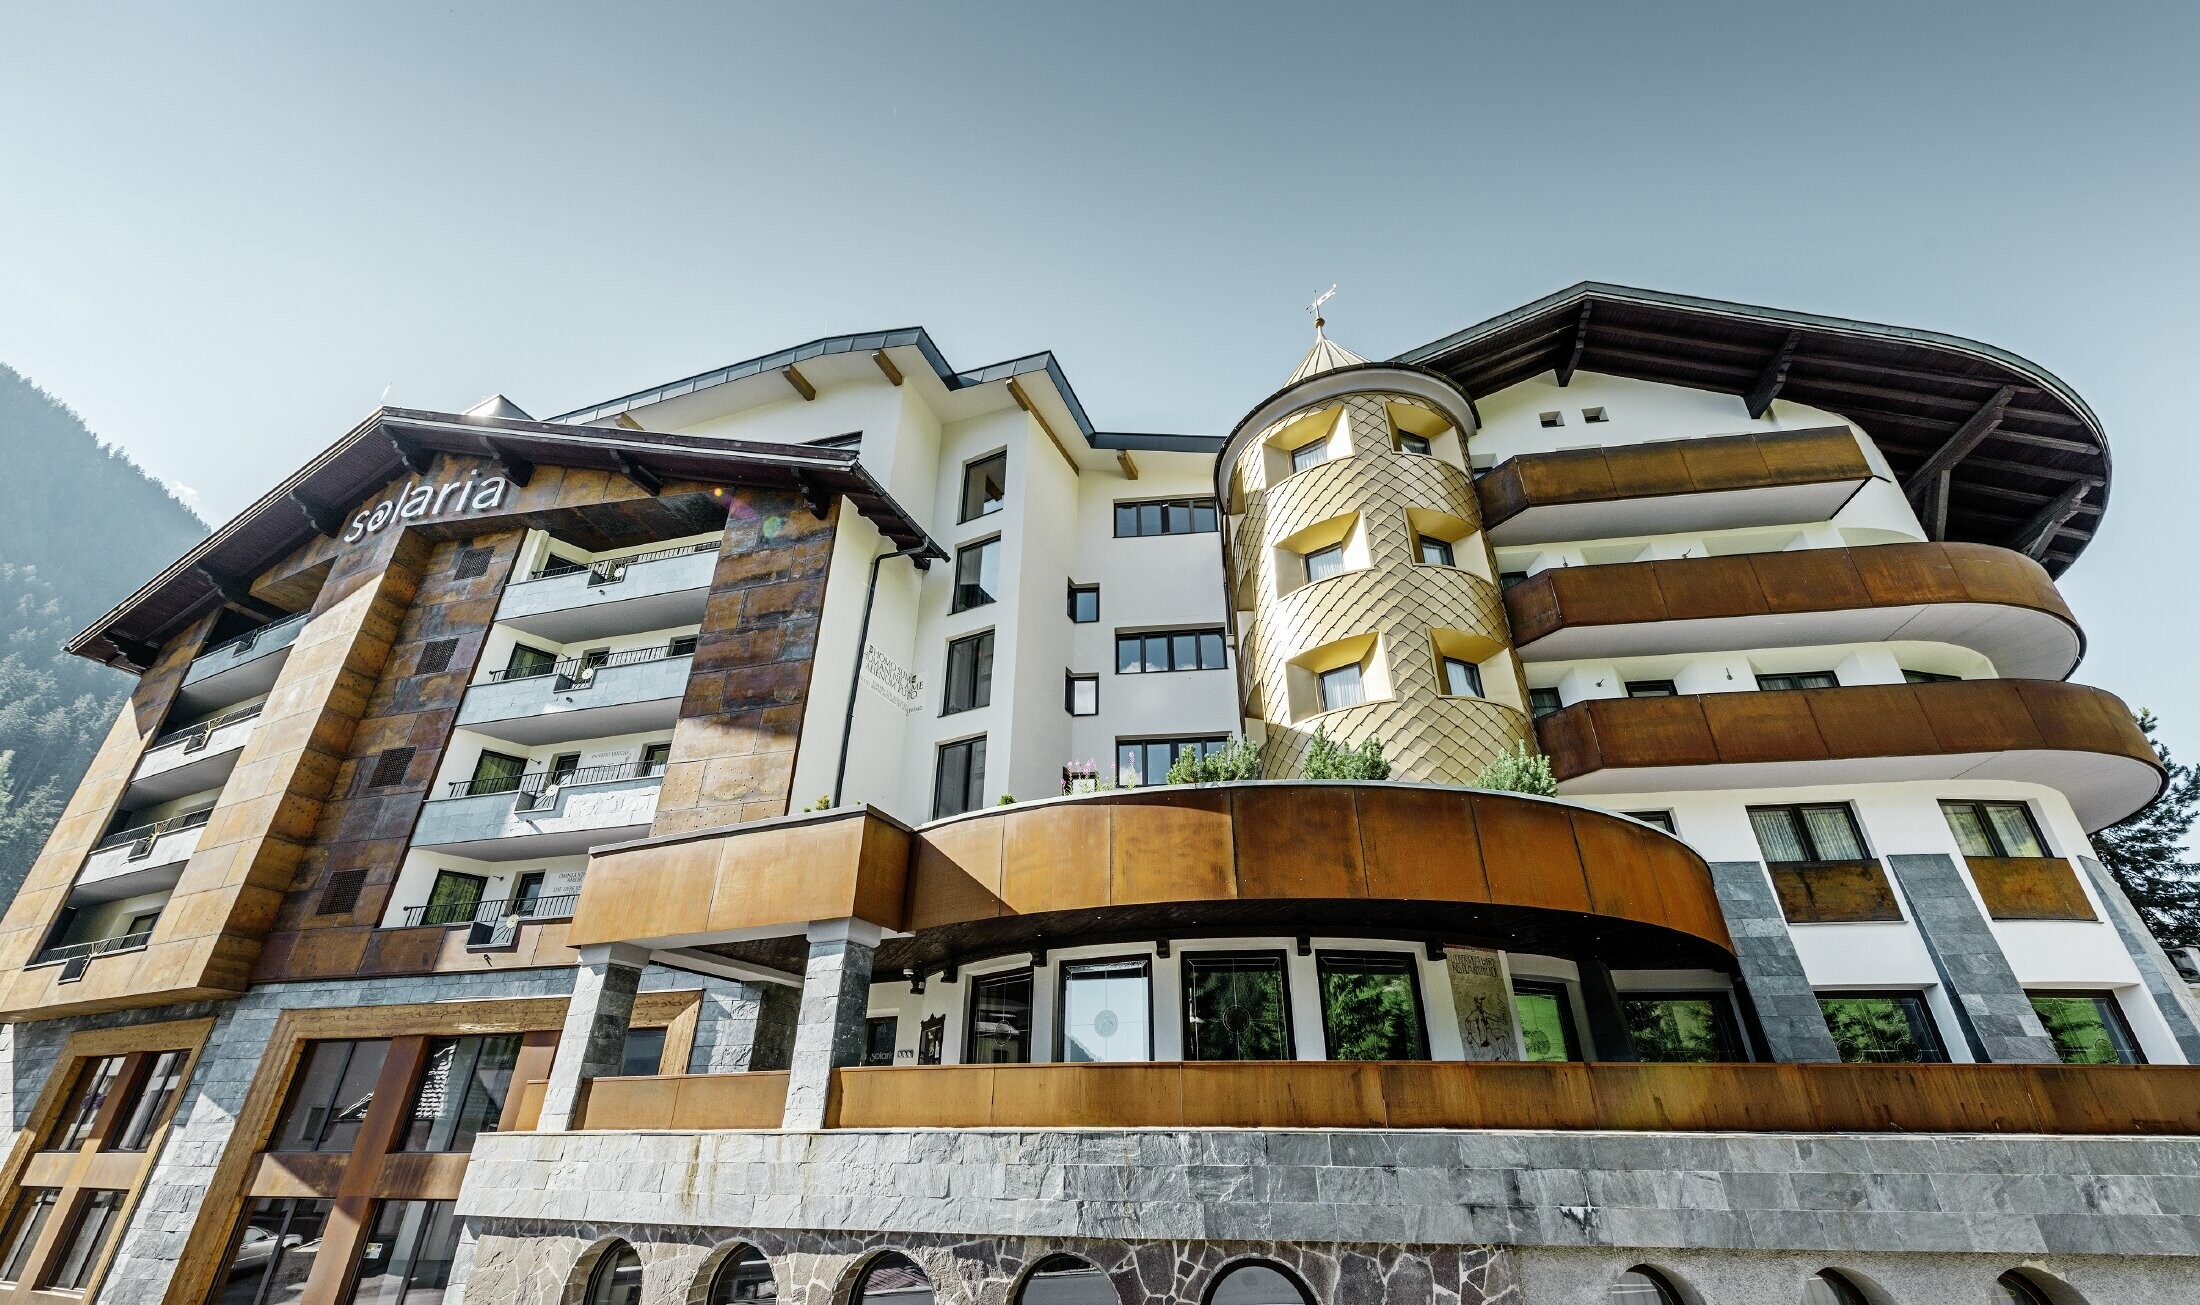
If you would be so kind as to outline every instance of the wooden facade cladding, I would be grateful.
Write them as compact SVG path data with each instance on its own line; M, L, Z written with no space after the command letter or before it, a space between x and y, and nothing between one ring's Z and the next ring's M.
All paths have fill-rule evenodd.
M1901 920L1903 915L1884 867L1876 858L1850 861L1770 863L1767 867L1785 918L1794 923L1880 922Z
M582 1128L598 1130L677 1129L687 1128L778 1129L784 1120L789 1073L785 1071L752 1071L732 1074L689 1074L600 1078L586 1081L575 1113ZM539 1118L540 1092L535 1092L532 1098Z
M1905 543L1547 569L1505 590L1504 599L1517 644L1526 656L1645 655L1695 650L1701 633L1671 623L1717 620L1747 623L1773 645L1837 642L1867 634L1875 639L1938 638L1987 654L2003 675L2058 680L2073 670L2084 643L2076 621L2042 565L2018 552L1981 544ZM1895 609L1882 628L1796 620L1792 617ZM1975 613L1967 619L1950 611L1959 607Z
M2046 857L2005 858L1966 857L1967 867L1991 918L2010 920L2095 920L2096 915L2071 863L2067 859Z
M1517 455L1499 464L1477 482L1484 523L1495 543L1527 543L1593 536L1574 527L1580 516L1558 511L1548 529L1532 518L1555 509L1621 505L1659 499L1685 500L1691 496L1738 494L1822 487L1824 494L1765 496L1770 516L1745 512L1721 525L1768 524L1829 517L1782 514L1792 503L1837 508L1874 475L1855 434L1847 426L1806 430L1754 433ZM1609 529L1602 534L1658 533L1649 530Z
M1123 791L988 810L908 831L865 807L599 850L584 883L569 939L576 946L607 942L696 940L741 931L799 932L809 921L853 916L915 935L1026 916L1257 903L1401 903L1426 913L1452 904L1569 913L1666 929L1730 953L1731 944L1705 864L1687 845L1646 825L1570 803L1486 791L1391 784L1257 783Z

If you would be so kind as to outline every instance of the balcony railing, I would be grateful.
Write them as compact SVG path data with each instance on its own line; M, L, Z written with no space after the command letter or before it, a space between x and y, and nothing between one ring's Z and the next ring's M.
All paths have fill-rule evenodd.
M64 966L59 982L73 982L81 978L91 960L103 955L138 949L147 945L152 934L150 929L98 940L48 947L39 952L31 964L38 966L59 963Z
M605 669L651 663L694 654L696 640L692 636L675 639L664 645L625 650L606 655L559 659L551 663L492 671L487 679L492 683L512 683L555 675L558 679L557 689L561 691L591 683L598 672Z
M264 704L252 704L156 738L148 748L149 752L180 746L184 752L198 751L206 746L213 733L227 726L249 720L261 714Z
M660 776L664 773L666 763L661 760L647 760L614 765L579 768L571 770L529 772L515 776L483 777L451 782L447 787L446 800L509 793L519 793L518 811L533 810L553 803L559 791L567 788Z
M625 578L630 567L655 561L717 551L719 544L713 540L642 553L637 555L585 563L554 557L522 583L558 578L585 571L589 575L587 586L592 588L617 583Z
M306 620L311 612L299 612L264 625L223 643L202 650L195 660L202 660L210 657L225 656L232 657L251 650L261 641L270 635L287 629Z
M432 903L406 909L402 928L467 926L469 947L504 947L512 944L521 923L571 919L579 894L559 894L515 902L510 899L494 899L471 903Z
M213 812L210 806L204 809L116 831L105 836L92 849L94 853L132 844L126 860L138 860L150 855L154 844L161 836L205 825Z

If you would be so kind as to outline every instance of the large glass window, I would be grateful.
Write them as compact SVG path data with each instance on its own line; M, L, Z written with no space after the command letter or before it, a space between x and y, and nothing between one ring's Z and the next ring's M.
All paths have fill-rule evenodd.
M1244 1263L1229 1269L1218 1279L1206 1298L1206 1305L1314 1305L1313 1297L1295 1278L1279 1267L1261 1263Z
M253 1201L218 1282L210 1305L293 1305L303 1297L305 1286L320 1247L331 1203L327 1200L264 1198Z
M127 1058L118 1055L99 1058L82 1066L68 1101L62 1112L56 1135L46 1150L77 1150L88 1141L101 1109L116 1086Z
M1115 504L1114 533L1119 538L1214 532L1218 529L1218 513L1213 499L1187 499Z
M629 1028L623 1043L619 1076L626 1077L656 1076L661 1072L667 1030L662 1026L646 1028Z
M1195 738L1157 739L1125 739L1118 742L1117 785L1123 787L1163 784L1178 758L1188 753L1200 756L1212 755L1227 746L1227 740L1219 735Z
M941 745L936 762L934 818L941 818L976 809L983 804L986 740L982 737Z
M705 1305L737 1305L741 1302L779 1299L777 1285L768 1260L756 1247L744 1244L733 1248L724 1258L713 1276Z
M372 1099L390 1045L387 1040L314 1042L309 1045L268 1150L350 1152Z
M2025 802L1983 802L1943 801L1940 806L1964 856L1995 858L2045 857L2050 854Z
M470 782L465 789L465 794L471 796L514 792L518 789L525 772L526 760L521 757L484 750L477 758Z
M1345 569L1345 557L1343 544L1336 544L1307 553L1303 557L1306 582L1310 583L1341 574Z
M935 1297L933 1285L924 1270L906 1256L896 1252L884 1252L866 1266L853 1294L853 1305L934 1305Z
M1757 687L1762 691L1782 691L1831 688L1840 686L1838 680L1833 671L1796 673L1760 674L1756 676Z
M421 923L428 926L442 926L474 922L487 886L487 879L483 876L439 869L432 884L428 901L422 914Z
M1030 1060L1034 986L1032 970L1023 969L971 978L970 1019L964 1062L970 1064L1003 1064L1026 1063Z
M1318 679L1321 709L1327 711L1364 704L1365 700L1365 688L1361 665L1353 663L1319 673Z
M448 1281L457 1243L458 1227L453 1217L451 1201L387 1200L378 1202L356 1273L350 1305L440 1305Z
M639 1305L642 1297L642 1267L639 1255L631 1245L620 1241L603 1252L591 1274L584 1299L584 1305Z
M112 1190L95 1190L85 1194L67 1234L62 1240L52 1270L43 1286L50 1291L81 1293L88 1283L115 1228L125 1193Z
M1320 952L1316 961L1329 1059L1338 1061L1427 1060L1429 1053L1413 957L1396 953Z
M0 1253L0 1281L19 1282L28 1269L31 1255L57 1203L59 1194L56 1189L25 1189L11 1215L4 1242L4 1253Z
M112 1149L120 1151L143 1151L149 1147L152 1135L164 1120L180 1089L186 1053L180 1050L169 1050L155 1056L125 1110L124 1124L112 1143Z
M952 641L948 647L946 685L942 716L989 706L995 639L994 632L989 631Z
M1752 826L1766 860L1773 863L1850 861L1867 858L1860 829L1849 806L1832 804L1774 807L1750 807L1748 811Z
M1641 1061L1711 1063L1744 1060L1731 1003L1724 993L1624 993L1619 1004L1637 1054Z
M428 1044L424 1069L398 1149L402 1151L468 1152L477 1134L496 1131L511 1085L521 1043L517 1034L489 1037L437 1038Z
M2114 994L2104 992L2028 993L2032 1005L2065 1064L2086 1064L2145 1063Z
M1293 1054L1284 956L1273 952L1237 952L1187 955L1182 960L1186 1006L1184 1042L1186 1059L1248 1061L1289 1060Z
M1077 1256L1057 1253L1045 1257L1036 1265L1015 1296L1012 1305L1118 1305L1120 1298L1115 1288L1098 1268Z
M1002 545L998 537L962 547L957 553L951 611L959 612L996 602L1000 591L999 570Z
M1520 1031L1524 1058L1529 1061L1552 1062L1581 1060L1581 1053L1567 988L1561 983L1515 981L1513 987L1514 1010Z
M965 522L999 511L1005 502L1006 451L969 463L964 469L959 520Z
M1922 994L1912 993L1861 993L1821 994L1819 1000L1827 1026L1844 1063L1935 1063L1948 1059Z
M1151 1058L1150 963L1145 957L1062 962L1058 1028L1058 1060L1069 1063L1138 1061Z
M1660 1273L1643 1266L1638 1266L1619 1275L1607 1291L1607 1305L1682 1305L1681 1298Z
M1227 668L1226 645L1223 630L1211 629L1118 634L1118 674L1223 669Z

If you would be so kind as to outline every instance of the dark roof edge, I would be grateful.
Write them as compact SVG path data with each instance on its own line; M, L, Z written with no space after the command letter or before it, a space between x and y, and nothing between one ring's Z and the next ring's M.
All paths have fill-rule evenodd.
M1214 454L1219 453L1225 437L1190 434L1118 432L1094 432L1090 438L1094 447L1102 449L1141 450Z

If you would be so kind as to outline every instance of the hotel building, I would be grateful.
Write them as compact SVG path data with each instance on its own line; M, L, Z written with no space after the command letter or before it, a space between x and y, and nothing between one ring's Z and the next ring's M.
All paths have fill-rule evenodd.
M0 1294L134 1305L708 1305L765 1299L812 1305L1923 1305L2139 1305L2200 1299L2200 1011L2087 840L2155 799L2165 775L2123 702L2074 680L2086 638L2056 586L2106 511L2110 457L2095 415L2051 373L1989 345L1921 331L1585 283L1381 363L1326 339L1225 437L1098 430L1050 354L958 371L921 328L821 340L539 421L500 396L462 414L381 408L77 637L70 648L139 680L0 928L16 1141L0 1183ZM1307 780L1310 760L1377 741L1386 781ZM1504 758L1545 758L1555 795L1483 786ZM1199 761L1247 778L1174 785Z

